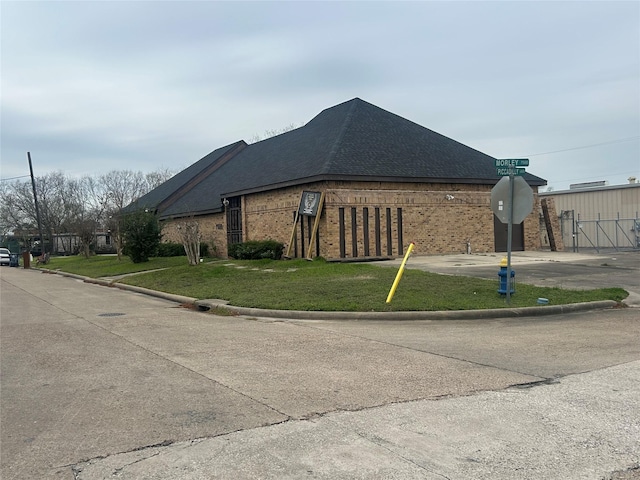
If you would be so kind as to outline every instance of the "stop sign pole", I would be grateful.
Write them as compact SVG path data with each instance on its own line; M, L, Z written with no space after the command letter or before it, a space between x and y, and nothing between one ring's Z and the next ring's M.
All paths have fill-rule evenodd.
M524 168L516 168L529 166L529 159L495 159L496 174L503 177L492 190L491 204L494 212L500 221L507 224L507 255L506 302L510 305L511 295L511 277L512 235L514 222L521 223L527 215L531 212L533 204L533 193L531 189L521 176L526 173ZM508 175L508 190L504 193L504 181ZM503 210L506 203L506 217Z
M509 195L508 208L507 247L507 261L506 294L506 302L509 306L511 298L511 273L512 269L511 266L512 244L513 219L514 187L514 174L512 169L510 169L509 180Z

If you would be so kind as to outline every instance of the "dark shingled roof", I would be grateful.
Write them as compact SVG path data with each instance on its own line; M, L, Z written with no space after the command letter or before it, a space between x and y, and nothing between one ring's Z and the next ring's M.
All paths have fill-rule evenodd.
M191 188L207 178L210 173L224 161L231 158L228 154L232 154L247 145L243 140L235 143L215 150L207 155L197 162L172 177L125 208L123 212L130 212L138 209L147 208L151 210L163 210L163 206L173 203L190 191Z
M216 150L141 199L155 199L162 217L209 213L221 210L221 198L324 180L369 180L380 181L479 184L494 184L500 179L496 174L494 158L360 99L356 98L324 110L304 126L248 146L241 142ZM205 166L216 162L235 146L234 154L211 171ZM546 184L545 180L527 173L524 178L531 185L538 186ZM174 186L184 189L183 194L170 198ZM195 176L200 176L198 183L189 181ZM203 172L211 172L203 178Z

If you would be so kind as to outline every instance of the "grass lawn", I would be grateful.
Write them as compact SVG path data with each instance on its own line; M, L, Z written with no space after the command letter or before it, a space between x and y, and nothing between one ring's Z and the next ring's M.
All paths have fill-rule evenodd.
M310 262L305 260L271 261L208 260L197 266L189 266L185 257L154 258L145 263L134 264L126 257L119 261L116 256L98 256L88 259L77 257L54 257L46 267L96 278L152 270L146 273L123 278L119 282L200 299L225 299L235 306L288 310L344 311L424 311L481 309L507 307L505 299L497 293L498 277L495 281L468 277L442 275L416 270L406 269L391 304L386 304L386 299L397 272L396 268L360 263L332 263L319 260ZM572 290L534 286L518 283L509 307L535 306L539 297L549 298L551 305L601 300L622 301L628 293L620 288L588 290Z
M163 257L153 258L148 262L135 264L128 257L124 256L119 261L116 255L95 255L87 259L81 256L55 257L51 257L50 262L45 265L40 265L44 268L55 270L59 269L63 271L93 278L110 277L139 272L163 268L168 268L175 267L187 264L186 257Z

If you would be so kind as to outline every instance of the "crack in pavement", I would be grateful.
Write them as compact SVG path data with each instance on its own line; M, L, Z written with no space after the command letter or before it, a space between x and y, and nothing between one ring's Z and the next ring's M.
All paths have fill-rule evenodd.
M375 435L370 435L361 432L355 429L348 429L350 431L364 440L384 449L392 455L399 458L408 463L415 466L420 469L447 480L451 480L450 477L430 469L418 462L413 460L407 456L403 455L394 448L395 444ZM327 421L338 425L342 428L346 428L344 426L340 425L334 420L327 416Z
M95 463L103 461L112 458L131 454L140 453L140 457L134 460L124 464L112 470L112 476L118 475L124 472L126 468L162 454L167 449L181 444L182 448L186 449L194 445L210 440L244 432L248 432L252 431L284 424L293 421L290 417L287 419L254 427L242 428L221 433L182 441L167 440L155 444L142 446L127 450L98 456L92 458L79 460L73 464L63 465L57 468L63 468L70 467L74 476L74 480L81 480L81 475L85 468ZM144 454L149 451L153 451L147 455Z
M84 320L108 333L121 339L129 344L163 360L175 365L209 381L221 386L241 396L259 404L289 419L293 418L285 413L278 410L272 406L243 392L223 383L200 372L186 366L176 361L135 342L122 335L112 331L100 324L93 322L87 318L83 318Z
M542 380L526 383L543 383L551 381L556 377L542 377L539 375L529 373L471 360L451 355L448 355L427 350L408 346L386 341L371 338L361 335L336 331L329 328L322 328L303 323L299 320L292 320L284 322L298 327L307 328L326 333L329 333L338 336L345 336L383 345L394 347L414 352L427 354L443 358L462 362L473 365L490 368L506 372L514 373L525 376L539 378ZM261 321L257 319L251 319L254 321Z

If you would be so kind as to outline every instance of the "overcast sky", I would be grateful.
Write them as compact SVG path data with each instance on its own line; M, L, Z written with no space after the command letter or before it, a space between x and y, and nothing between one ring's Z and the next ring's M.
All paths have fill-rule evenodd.
M58 170L72 176L128 169L146 173L163 168L181 170L218 147L294 124L300 126L328 107L357 97L497 158L531 158L527 171L546 179L554 190L566 189L572 183L606 180L612 185L627 183L628 176L640 177L640 1L588 1L262 2L164 1L44 2L1 0L1 179L28 175L27 151L31 152L35 176Z

